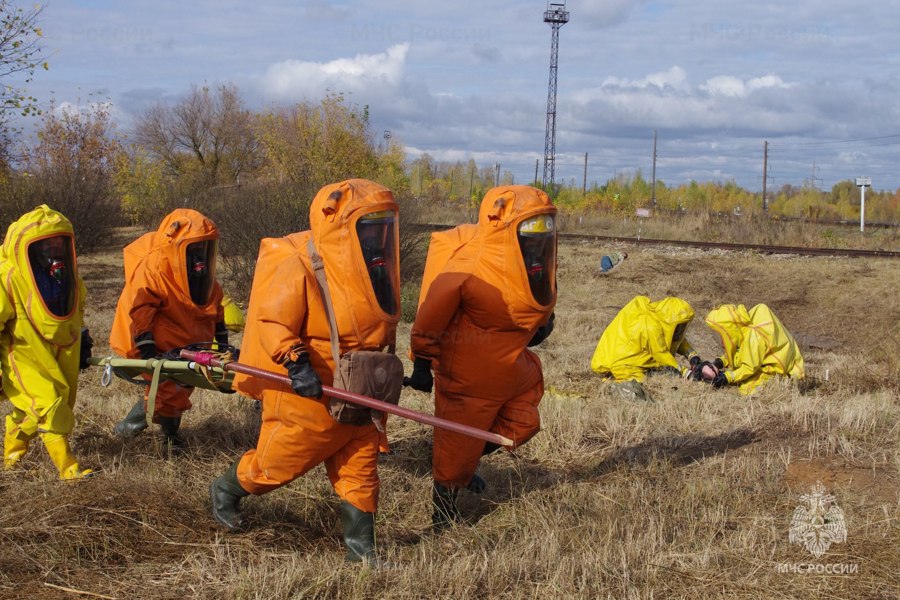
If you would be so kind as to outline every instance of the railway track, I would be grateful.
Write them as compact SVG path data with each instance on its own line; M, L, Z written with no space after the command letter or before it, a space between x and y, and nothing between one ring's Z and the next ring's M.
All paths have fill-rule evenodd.
M837 248L819 248L767 245L714 242L671 240L666 240L647 238L637 238L568 233L559 233L560 240L610 241L640 245L662 245L708 249L716 249L734 251L750 251L767 254L792 254L797 255L885 258L900 258L900 252L883 250L872 250Z
M787 254L813 256L859 257L878 258L900 258L900 252L884 250L872 250L837 248L819 248L731 243L678 240L665 240L661 239L598 235L590 234L567 233L559 232L559 241L589 241L625 243L639 245L661 245L707 249L715 249L731 251L748 251L766 254ZM416 225L428 231L437 231L451 228L453 225L423 224Z

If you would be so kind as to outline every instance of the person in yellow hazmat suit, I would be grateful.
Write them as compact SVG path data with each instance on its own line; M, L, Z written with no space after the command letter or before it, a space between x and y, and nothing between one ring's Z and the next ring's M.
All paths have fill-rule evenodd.
M0 367L2 371L2 395L9 399L14 407L5 419L4 452L4 469L12 469L25 454L32 440L39 435L62 480L78 480L92 473L92 469L82 469L70 450L68 439L74 425L73 409L76 398L78 369L86 368L92 340L83 325L86 290L77 270L73 227L66 217L44 204L10 224L0 252Z
M591 360L591 367L593 371L616 382L615 389L620 390L624 397L649 400L649 396L641 385L648 373L668 373L686 375L703 362L687 340L686 331L694 316L694 311L685 300L675 297L667 297L655 302L644 296L637 296L627 303L613 319L603 332ZM689 362L690 367L680 367L675 354L683 355Z
M712 378L706 377L716 388L726 385L738 385L741 394L750 394L768 379L778 375L799 379L804 378L804 362L796 341L767 305L759 304L747 310L744 305L724 304L710 311L705 320L706 324L721 337L724 349L723 355L713 361L717 371Z

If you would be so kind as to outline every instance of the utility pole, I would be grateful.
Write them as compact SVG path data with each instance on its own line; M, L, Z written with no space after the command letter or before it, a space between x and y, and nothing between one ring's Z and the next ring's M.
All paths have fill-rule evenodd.
M495 167L496 169L495 182L495 186L499 186L500 184L500 163L496 163Z
M545 130L543 185L545 189L553 187L555 175L556 118L558 54L559 28L569 21L569 15L564 3L549 3L543 17L544 22L550 24L552 30L551 43L551 55L547 102L547 112Z
M762 205L763 211L766 215L768 212L767 189L767 165L768 143L766 139L764 142L763 169L762 194Z
M657 149L657 130L654 130L654 138L653 149L652 164L651 187L651 205L655 208L657 203L656 194L656 171Z
M538 177L539 159L536 159L535 166L534 185L537 186L538 184Z
M588 164L588 154L589 153L585 152L584 159L584 168L583 179L582 196L584 197L586 193L587 166Z

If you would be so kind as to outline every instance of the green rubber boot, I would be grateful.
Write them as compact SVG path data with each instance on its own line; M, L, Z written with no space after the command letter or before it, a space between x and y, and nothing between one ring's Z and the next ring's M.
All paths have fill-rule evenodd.
M127 438L135 437L148 427L146 420L146 412L143 398L139 398L138 400L123 420L118 423L114 426L114 433Z
M432 524L434 530L440 532L447 528L452 524L461 520L461 516L456 504L456 499L458 495L458 489L450 489L435 481L433 485L432 498L433 507Z
M238 531L244 527L244 521L239 506L240 499L250 494L242 488L237 477L238 461L234 461L223 475L213 480L210 486L210 495L212 507L212 514L216 521L231 531Z
M181 417L170 417L160 416L157 418L161 431L163 435L167 450L171 450L172 454L181 454L185 449L185 445L183 439L177 434L180 426Z
M347 548L346 559L351 562L364 562L371 565L376 565L378 561L376 557L374 526L375 514L362 511L346 501L341 501L340 506L344 541Z

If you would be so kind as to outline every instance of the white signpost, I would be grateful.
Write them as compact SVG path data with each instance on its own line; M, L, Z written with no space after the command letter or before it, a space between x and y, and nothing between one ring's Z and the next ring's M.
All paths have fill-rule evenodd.
M860 232L864 232L865 218L865 194L866 188L871 186L871 177L856 177L856 186L861 189L860 219Z

